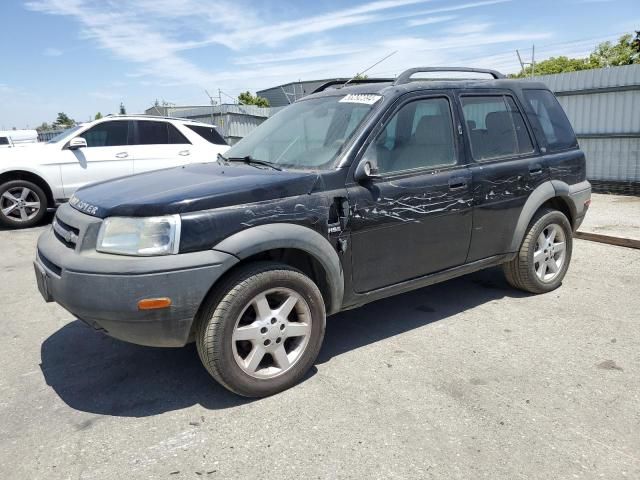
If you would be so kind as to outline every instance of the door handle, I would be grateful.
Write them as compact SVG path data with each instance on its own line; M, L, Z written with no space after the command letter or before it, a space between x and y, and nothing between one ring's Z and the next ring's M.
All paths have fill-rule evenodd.
M126 152L120 152L115 155L116 158L126 158L128 157L128 153Z
M529 171L531 175L537 175L542 173L542 169L541 165L538 164L534 164L529 166Z
M183 150L179 152L179 155L183 156L187 156L190 155L190 150Z
M448 183L449 183L449 189L452 190L458 190L466 187L467 185L467 180L464 178L457 177L459 178L451 178Z

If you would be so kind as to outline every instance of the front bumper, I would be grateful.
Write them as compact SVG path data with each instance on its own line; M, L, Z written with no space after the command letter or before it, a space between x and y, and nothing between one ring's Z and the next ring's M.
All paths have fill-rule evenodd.
M221 275L238 261L234 256L213 250L184 254L154 257L131 257L98 253L92 248L87 248L92 238L90 224L99 223L99 220L63 206L57 213L67 225L83 224L78 229L80 233L76 246L64 244L51 228L39 238L35 268L40 290L47 301L55 301L84 322L116 338L141 345L170 347L183 346L188 342L193 320L208 291ZM140 299L166 297L172 300L171 306L165 309L140 311L137 306Z

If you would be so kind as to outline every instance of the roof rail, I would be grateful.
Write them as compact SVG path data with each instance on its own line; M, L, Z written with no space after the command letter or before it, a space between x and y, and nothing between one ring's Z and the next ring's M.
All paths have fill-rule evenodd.
M501 79L506 77L503 74L495 70L487 69L482 69L462 67L417 67L406 70L399 75L393 85L402 85L410 82L413 75L417 73L430 72L455 72L478 73L492 75L494 79Z
M351 79L349 82L349 79L339 79L331 80L321 85L312 92L310 93L312 94L324 91L333 86L338 85L343 86L348 82L349 85L356 84L362 84L379 83L392 82L395 80L392 78L368 78L364 79Z

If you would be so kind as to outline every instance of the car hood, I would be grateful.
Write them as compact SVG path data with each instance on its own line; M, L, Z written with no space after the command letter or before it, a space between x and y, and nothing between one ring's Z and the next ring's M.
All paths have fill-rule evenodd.
M189 165L139 174L98 183L79 189L70 200L70 204L79 211L102 218L110 216L151 216L191 212L269 200L310 193L318 179L318 174L310 172L278 171L244 164L222 165L215 163Z

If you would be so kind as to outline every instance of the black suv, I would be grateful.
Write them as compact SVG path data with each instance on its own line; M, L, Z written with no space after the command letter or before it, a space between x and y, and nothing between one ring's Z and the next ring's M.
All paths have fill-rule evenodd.
M558 288L570 264L573 232L582 221L589 204L591 188L585 177L585 160L567 118L553 94L541 83L505 79L496 71L459 68L417 68L406 71L394 81L374 81L343 87L329 84L271 117L214 163L190 165L122 178L83 188L57 212L52 228L40 237L35 265L39 289L47 301L56 301L86 323L114 337L143 345L176 347L195 340L203 364L218 382L242 396L265 396L295 385L313 364L323 341L326 316L386 297L500 264L511 286L536 294ZM489 79L416 79L412 76L438 71L491 75Z

